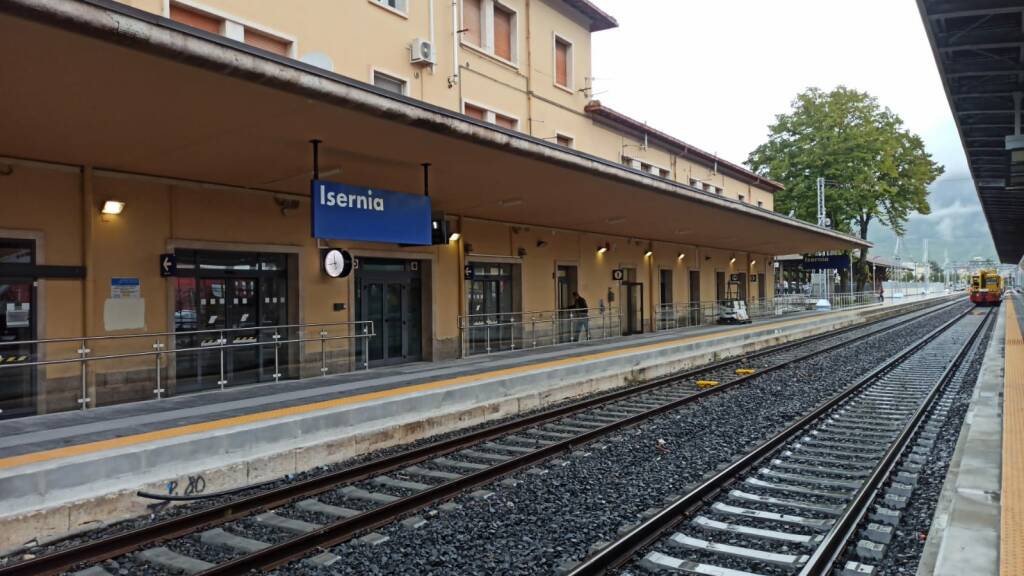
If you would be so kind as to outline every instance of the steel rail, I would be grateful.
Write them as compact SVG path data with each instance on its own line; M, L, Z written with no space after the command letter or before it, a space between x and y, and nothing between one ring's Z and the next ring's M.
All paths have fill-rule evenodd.
M431 488L349 518L337 521L311 532L215 566L202 572L201 576L225 575L269 570L306 556L312 551L340 544L359 534L390 523L399 517L416 511L434 503L448 499L466 490L489 483L512 472L528 467L547 458L571 450L575 447L665 412L727 390L756 377L847 345L851 342L879 334L896 327L883 329L806 354L712 388L628 417L479 471ZM971 309L953 319L958 320Z
M199 530L233 521L263 510L276 508L298 499L317 495L342 485L383 474L526 428L545 424L575 413L648 391L730 365L780 352L891 320L894 315L869 322L783 344L653 380L640 385L617 390L453 438L440 441L376 460L241 498L235 501L193 512L0 568L0 576L45 575L62 573L82 564L92 564L133 551L143 546L183 536ZM759 375L854 342L899 328L902 324L894 324L757 372L683 398L666 407L653 409L663 411L719 393ZM360 519L371 520L367 515L384 509L393 510L395 504L409 501L404 499L383 507L328 526L305 537L312 537L341 523L350 523ZM961 303L959 299L929 308L914 321L935 314ZM582 441L574 438L551 446L571 445ZM547 453L558 453L550 447L542 449ZM654 414L646 412L636 416L648 417ZM505 466L519 459L509 461L499 466Z
M705 505L707 499L712 498L741 475L768 457L804 429L847 399L871 384L878 378L897 366L968 315L975 308L970 308L921 338L809 413L696 487L652 517L576 566L567 576L587 576L603 574L627 563L641 550L651 545L663 537L664 533Z
M891 474L910 441L918 429L926 414L933 406L943 388L947 386L961 366L974 343L995 318L993 310L989 309L984 320L961 349L953 361L946 369L907 425L866 480L864 486L859 490L854 499L823 539L798 576L810 576L818 574L831 574L833 568L843 553L845 544L851 540L861 522L878 496L882 485Z

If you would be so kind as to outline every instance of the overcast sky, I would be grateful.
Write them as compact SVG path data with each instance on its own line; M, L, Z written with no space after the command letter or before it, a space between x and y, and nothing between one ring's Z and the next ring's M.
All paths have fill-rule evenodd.
M742 164L754 148L765 141L776 114L788 112L794 96L812 85L827 90L841 84L870 93L904 120L906 128L920 135L934 159L944 165L947 172L932 189L933 215L912 217L901 253L906 258L922 257L923 238L931 240L930 258L941 260L948 249L952 260L995 255L970 178L966 161L917 6L913 0L593 0L620 22L619 28L594 34L593 64L595 98L609 106L720 157ZM892 255L896 239L878 226L869 237L882 255Z
M776 114L786 112L795 94L813 85L827 90L841 84L870 93L902 117L909 129L921 135L935 158L947 167L947 178L967 175L965 160L916 3L911 0L596 0L596 4L619 20L619 28L594 34L593 66L595 99L708 151L735 162L744 162L749 152L766 139L767 129Z

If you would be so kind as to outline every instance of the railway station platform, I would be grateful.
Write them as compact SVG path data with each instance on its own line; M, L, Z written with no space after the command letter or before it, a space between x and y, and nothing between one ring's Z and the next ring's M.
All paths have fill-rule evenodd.
M1024 339L1024 300L1017 294L1005 299L986 352L979 376L942 489L917 574L921 576L993 576L1024 573Z
M266 384L0 422L0 525L0 554L119 520L145 514L153 502L136 497L136 490L181 494L190 486L207 494L258 483L336 463L372 451L544 407L568 399L658 377L722 358L919 309L961 295L937 295L831 312L810 312L738 326L708 326L540 349L517 351L443 362L411 364L304 380Z

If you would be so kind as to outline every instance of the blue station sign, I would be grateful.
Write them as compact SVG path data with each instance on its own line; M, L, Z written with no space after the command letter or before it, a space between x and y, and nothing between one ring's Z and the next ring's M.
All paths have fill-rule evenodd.
M374 189L315 179L312 183L312 236L316 238L419 245L431 245L431 202L429 197L379 189Z
M848 255L804 255L802 261L801 268L805 270L810 270L847 269L851 263Z

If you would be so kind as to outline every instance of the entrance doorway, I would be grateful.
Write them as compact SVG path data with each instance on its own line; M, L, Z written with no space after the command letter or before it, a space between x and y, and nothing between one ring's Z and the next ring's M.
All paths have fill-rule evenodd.
M197 352L175 354L176 382L174 392L181 393L216 387L221 383L221 349L217 343L222 337L230 347L223 349L223 378L226 384L235 385L272 380L275 374L273 336L276 330L283 339L293 339L297 335L285 329L275 330L269 328L288 324L287 255L269 254L178 250L176 254L178 266L175 288L175 305L174 318L175 332L183 332L175 338L177 349L200 348ZM288 345L283 345L278 355L281 378L293 378ZM266 341L269 345L248 345Z
M573 293L578 291L578 269L576 265L558 265L556 269L556 299L558 319L556 337L558 342L567 342L573 340L573 326L571 309L574 305Z
M417 260L403 260L360 258L356 272L356 302L357 320L373 322L375 336L371 337L368 344L370 367L382 366L422 360L422 292L420 264Z
M624 281L622 284L624 294L623 303L625 310L626 320L624 334L629 335L643 333L644 319L644 310L643 283L639 282Z
M677 317L674 305L673 292L673 271L670 269L660 269L659 274L660 278L659 291L659 313L657 316L659 325L657 329L662 330L676 325Z
M700 274L699 270L689 270L689 300L690 304L689 319L691 325L697 325L702 323L702 312L700 303L701 299L700 280Z
M36 291L34 279L21 277L5 277L0 274L0 419L34 414L35 388L35 367L19 365L36 361L36 345L19 343L36 340ZM35 244L33 240L16 240L0 239L0 265L11 264L35 265Z
M519 264L474 262L469 264L472 274L467 283L468 315L468 332L465 343L471 354L508 350L522 346L522 317L520 308L519 285Z

